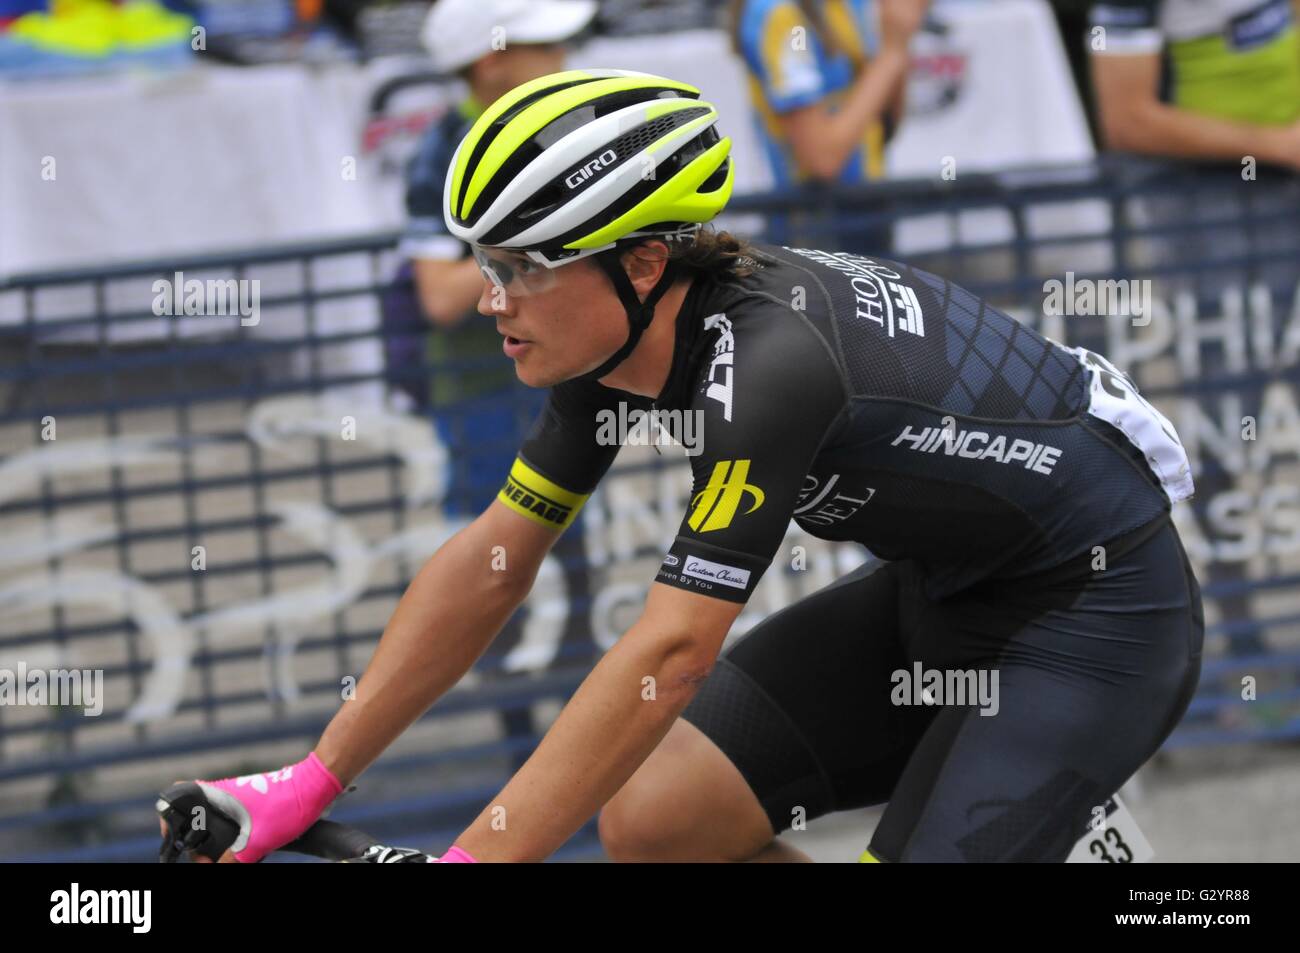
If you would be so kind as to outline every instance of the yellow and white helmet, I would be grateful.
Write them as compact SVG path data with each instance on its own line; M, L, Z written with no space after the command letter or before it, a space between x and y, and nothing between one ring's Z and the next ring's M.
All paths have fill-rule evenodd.
M693 86L659 76L623 70L571 70L544 76L517 87L492 104L475 122L454 155L444 187L444 218L452 235L470 244L476 258L493 285L542 288L558 266L592 255L611 280L629 318L629 337L619 351L582 378L600 379L629 355L653 318L655 304L676 278L676 267L670 260L657 284L642 302L617 258L621 248L649 237L689 234L717 215L729 200L735 180L729 141L714 129L719 113ZM516 268L491 249L509 250L534 263Z
M469 244L538 253L530 256L549 267L608 248L621 239L676 233L714 218L729 200L734 180L729 141L714 129L719 113L693 86L662 77L632 71L603 69L560 71L518 86L491 105L472 126L454 155L444 188L444 217L451 234Z

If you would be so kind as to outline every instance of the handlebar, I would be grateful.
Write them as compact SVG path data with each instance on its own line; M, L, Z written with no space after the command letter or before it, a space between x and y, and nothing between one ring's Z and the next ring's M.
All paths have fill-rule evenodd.
M380 841L359 829L329 820L319 820L297 839L283 846L279 850L304 854L334 861L342 861L358 857Z
M161 794L155 806L167 829L160 850L160 863L176 862L185 851L195 851L216 862L239 835L239 825L211 805L201 787L193 781L173 784ZM283 846L279 850L309 855L332 861L342 861L358 857L380 842L373 836L360 830L334 821L319 820L297 839ZM200 807L204 824L196 829L191 823Z

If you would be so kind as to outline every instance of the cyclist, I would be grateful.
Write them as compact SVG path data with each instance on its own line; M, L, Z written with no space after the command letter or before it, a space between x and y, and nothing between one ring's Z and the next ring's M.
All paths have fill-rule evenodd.
M697 229L726 205L734 175L715 109L690 85L615 69L552 74L516 88L485 111L459 146L443 193L448 229L471 247L487 278L478 310L494 318L521 381L552 389L495 502L430 558L404 594L361 681L306 760L268 775L203 783L212 803L240 821L240 838L223 860L254 860L305 830L340 791L465 672L528 593L542 559L610 466L619 448L601 434L602 411L671 410L700 414L703 429L688 508L637 621L594 667L528 760L443 857L452 860L542 860L601 809L601 837L614 859L806 860L774 837L798 818L888 801L867 856L879 860L1062 860L1096 808L1155 751L1183 714L1198 678L1203 627L1197 586L1168 511L1193 491L1187 459L1173 429L1104 358L1049 341L944 279L897 263L834 252L750 245L728 234ZM719 658L726 633L777 552L791 519L817 537L861 542L889 563L853 573L763 621ZM988 670L999 676L995 711L947 694L934 704L900 704L896 675L917 666L944 671Z

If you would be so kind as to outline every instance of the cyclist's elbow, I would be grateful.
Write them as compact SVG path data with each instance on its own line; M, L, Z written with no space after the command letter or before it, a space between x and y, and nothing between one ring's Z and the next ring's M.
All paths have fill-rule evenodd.
M668 664L665 668L671 687L683 691L694 692L706 681L717 661L718 653L701 646L693 646L679 655L671 656Z
M716 662L727 634L741 606L735 604L688 594L656 584L648 597L646 610L628 635L653 643L659 662L660 680L666 686L678 690L693 690L706 679Z
M704 683L717 661L718 647L700 633L659 631L653 634L653 654L656 662L650 666L654 671L656 693L661 695L692 694Z

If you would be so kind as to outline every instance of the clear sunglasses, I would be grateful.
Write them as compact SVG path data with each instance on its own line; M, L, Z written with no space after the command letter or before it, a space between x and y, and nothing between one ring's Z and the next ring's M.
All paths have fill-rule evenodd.
M519 250L470 244L473 256L488 281L494 288L503 289L508 296L523 297L544 293L555 287L559 280L556 272L563 266L613 248L634 245L649 237L662 238L687 237L697 232L701 226L692 223L673 232L653 231L634 233L602 246L588 249L566 249L558 251Z

